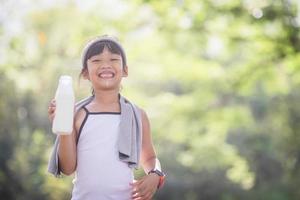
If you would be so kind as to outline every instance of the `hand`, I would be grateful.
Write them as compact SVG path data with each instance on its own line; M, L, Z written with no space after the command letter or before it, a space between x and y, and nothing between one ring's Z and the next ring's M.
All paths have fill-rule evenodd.
M150 174L145 176L133 183L130 184L133 186L132 197L133 200L150 200L156 192L158 184L159 184L159 177L157 174L153 173Z
M55 99L51 100L51 101L48 108L48 117L51 123L52 123L55 115L56 105Z

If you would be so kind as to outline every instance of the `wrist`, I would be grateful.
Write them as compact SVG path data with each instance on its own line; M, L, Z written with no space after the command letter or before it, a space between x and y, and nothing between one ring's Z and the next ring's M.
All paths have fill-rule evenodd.
M148 175L149 175L153 174L159 178L158 182L157 189L161 189L159 188L163 187L165 180L166 174L161 171L157 169L154 169L150 171L149 170Z
M155 182L157 189L160 183L160 176L158 174L154 173L151 173L146 176L148 176Z

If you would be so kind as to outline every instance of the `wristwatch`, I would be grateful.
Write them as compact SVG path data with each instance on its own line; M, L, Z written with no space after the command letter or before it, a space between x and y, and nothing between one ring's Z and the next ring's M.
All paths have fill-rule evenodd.
M157 188L157 189L161 188L164 184L166 175L165 173L157 169L153 169L147 173L149 174L147 175L154 173L158 175L160 179L159 178L159 182Z

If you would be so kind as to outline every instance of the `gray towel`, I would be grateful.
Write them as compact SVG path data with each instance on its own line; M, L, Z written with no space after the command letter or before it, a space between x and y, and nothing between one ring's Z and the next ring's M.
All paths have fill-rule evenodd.
M119 127L119 132L117 144L118 144L119 158L122 161L128 163L128 166L132 168L138 168L142 141L142 131L141 112L137 107L122 96L120 96L121 116ZM52 153L49 160L48 165L48 172L52 174L58 178L61 174L58 161L58 154L59 138L57 135L55 142ZM88 104L93 100L94 96L91 96L77 103L75 112L79 111L83 106Z

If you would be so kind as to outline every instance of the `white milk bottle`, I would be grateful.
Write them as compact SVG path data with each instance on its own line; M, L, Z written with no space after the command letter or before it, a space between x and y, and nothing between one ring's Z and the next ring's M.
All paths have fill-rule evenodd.
M72 77L64 75L60 77L58 87L56 91L55 97L56 103L55 117L54 118L52 128L53 133L58 134L66 135L72 133L73 127L74 106L75 100L73 89L72 81Z

